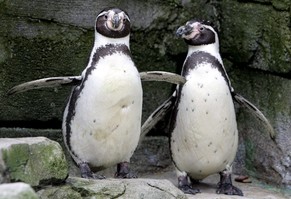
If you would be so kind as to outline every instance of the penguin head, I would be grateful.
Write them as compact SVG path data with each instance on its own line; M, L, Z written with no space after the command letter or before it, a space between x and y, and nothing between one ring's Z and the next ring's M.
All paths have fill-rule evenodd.
M185 25L178 28L175 34L179 37L184 38L185 41L188 45L195 46L205 45L218 43L218 38L217 33L208 21L191 20L185 23Z
M106 37L113 38L120 38L128 36L130 33L130 20L128 14L124 11L118 8L109 8L111 9L106 9L101 11L98 15L96 19L95 31L102 35Z

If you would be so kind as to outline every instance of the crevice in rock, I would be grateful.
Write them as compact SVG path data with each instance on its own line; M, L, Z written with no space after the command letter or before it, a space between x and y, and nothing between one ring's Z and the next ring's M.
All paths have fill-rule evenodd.
M115 195L117 196L115 196L110 199L115 199L120 197L124 195L126 191L126 187L123 183L124 190L123 188L123 192L120 192L122 193Z
M257 68L247 67L245 66L249 64L241 63L237 63L234 65L237 65L240 70L249 70L251 72L261 73L261 74L274 76L286 79L291 80L291 71L290 71L286 73L281 73L273 71L268 71Z
M1 127L12 128L26 128L43 129L61 129L62 123L63 122L57 119L58 118L53 118L53 119L45 121L33 120L14 120L10 121L4 120L6 121L0 121L0 129Z
M160 191L165 192L169 194L175 198L176 198L176 196L166 190L162 189L161 188L156 186L149 183L147 183L147 185L153 188L160 190Z
M21 15L17 15L9 13L5 13L4 15L8 17L19 18L20 18L27 21L29 23L39 23L54 24L61 26L76 28L81 30L85 32L88 31L92 31L93 29L93 27L91 28L82 27L67 23L62 23L58 21L53 18L48 19L46 18L38 18L30 16Z

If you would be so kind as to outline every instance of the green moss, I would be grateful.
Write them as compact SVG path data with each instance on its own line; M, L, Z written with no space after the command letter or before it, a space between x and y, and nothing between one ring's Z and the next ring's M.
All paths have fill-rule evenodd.
M50 181L59 182L63 180L67 177L68 173L68 166L63 152L62 149L58 143L51 141L50 140L49 144L44 145L44 143L36 144L31 146L31 157L29 162L28 163L29 168L33 169L31 170L32 176L34 176L38 179L42 179L42 183L46 180ZM39 167L34 166L39 164Z
M12 181L26 181L27 177L27 175L25 172L27 163L29 160L29 155L30 157L29 150L29 145L27 144L18 144L13 146L7 150L3 150L3 158L6 165L10 174Z

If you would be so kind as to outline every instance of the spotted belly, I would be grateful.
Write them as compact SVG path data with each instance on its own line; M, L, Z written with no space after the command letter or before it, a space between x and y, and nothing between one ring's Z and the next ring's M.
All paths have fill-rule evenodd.
M187 173L194 179L202 179L210 175L221 171L231 165L234 159L237 149L238 140L237 127L234 106L228 85L218 71L213 71L210 75L208 72L207 76L191 74L187 77L187 81L182 89L179 103L177 109L176 122L171 137L171 150L174 162L178 169Z

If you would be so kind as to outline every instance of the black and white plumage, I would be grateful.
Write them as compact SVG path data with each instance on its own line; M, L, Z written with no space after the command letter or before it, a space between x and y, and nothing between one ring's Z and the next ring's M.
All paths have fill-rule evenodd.
M178 183L179 187L186 192L194 193L198 191L193 189L188 181L188 177L195 180L201 180L212 174L219 173L224 180L221 180L217 192L233 195L243 195L241 191L232 185L230 176L231 170L231 166L236 154L238 143L238 133L234 106L232 96L233 89L223 65L219 50L219 42L217 33L210 25L196 20L191 20L177 30L177 35L183 38L188 45L188 53L182 69L182 74L186 79L186 84L177 87L177 95L174 109L172 114L170 131L171 131L170 145L173 161L178 171Z
M140 77L137 69L132 60L129 48L130 26L130 21L128 15L120 9L115 8L100 12L96 19L95 30L95 41L88 65L82 73L81 82L73 88L71 95L63 115L63 124L62 126L65 143L71 155L80 168L82 177L88 178L93 177L92 173L89 167L100 168L105 168L118 164L116 177L132 177L129 172L128 164L133 153L139 141L142 109L142 90Z
M105 168L118 163L116 177L131 177L128 167L129 160L138 143L140 134L142 102L142 96L141 81L164 81L177 84L181 84L185 82L185 78L179 75L162 71L150 71L138 73L136 68L131 58L131 54L129 48L130 23L128 15L123 11L119 9L109 9L101 12L97 17L95 27L95 40L93 49L87 66L81 76L52 77L35 80L18 85L9 90L7 94L10 95L35 89L73 85L74 87L64 113L63 120L63 126L64 141L71 155L80 168L82 177L94 177L89 167Z
M258 108L242 96L234 92L229 79L223 65L221 57L219 53L219 40L216 32L208 23L204 23L200 21L192 20L179 28L176 33L178 36L183 38L188 45L188 53L182 69L182 74L186 79L186 83L179 85L173 95L168 99L153 112L143 124L141 137L144 137L167 113L171 112L170 127L170 146L173 161L177 169L178 181L178 185L184 192L192 194L199 192L199 190L192 187L191 181L195 181L200 180L212 174L216 173L220 173L220 181L218 185L217 193L222 193L234 195L243 195L242 191L232 185L231 176L231 166L237 150L238 139L238 135L233 101L237 102L240 106L244 107L257 118L261 121L269 133L271 138L275 139L275 133L273 128L268 120Z

